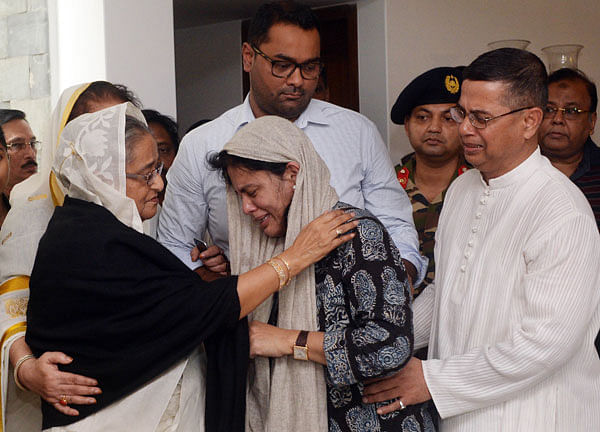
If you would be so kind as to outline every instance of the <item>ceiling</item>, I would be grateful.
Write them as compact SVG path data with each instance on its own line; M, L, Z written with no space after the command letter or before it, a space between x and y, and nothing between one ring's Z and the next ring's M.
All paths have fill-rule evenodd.
M265 0L173 0L174 18L174 27L177 29L240 19L251 18L259 5L265 2ZM299 3L306 4L312 7L324 6L349 2L349 0L297 0Z

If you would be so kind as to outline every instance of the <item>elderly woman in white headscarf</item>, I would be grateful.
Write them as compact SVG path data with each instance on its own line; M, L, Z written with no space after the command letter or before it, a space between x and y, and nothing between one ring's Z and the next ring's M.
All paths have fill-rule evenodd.
M56 395L68 391L78 403L93 403L93 395L100 391L94 379L61 372L56 365L70 363L72 359L60 352L50 352L36 359L24 340L26 325L26 312L29 293L29 278L40 238L44 232L56 205L61 205L65 195L51 170L52 163L60 135L67 122L86 112L92 112L127 101L136 101L131 92L122 86L103 81L97 81L67 88L62 94L53 113L51 125L53 142L43 144L39 172L13 188L10 198L12 205L0 232L0 301L11 306L0 309L1 355L1 376L6 377L12 375L15 379L2 379L0 397L1 429L13 429L21 431L38 430L41 418L37 396L41 396L65 414L77 415L77 410L59 404ZM19 389L15 384L15 380L19 381Z
M243 127L210 163L222 172L228 185L227 194L232 274L238 274L279 253L294 242L302 227L323 211L333 208L355 213L358 226L353 240L341 246L297 276L286 289L263 304L255 312L250 327L251 354L255 359L254 367L250 370L247 403L247 430L254 432L271 431L395 431L434 430L432 419L424 406L413 406L386 416L378 416L376 405L362 403L363 382L398 371L410 359L413 347L411 301L409 285L399 252L384 227L371 213L340 202L330 183L329 171L304 133L288 120L266 115Z
M102 390L94 404L79 406L79 417L66 416L43 400L43 428L50 430L102 431L106 430L173 431L204 430L239 431L244 429L244 401L248 346L247 326L243 318L270 295L282 288L300 272L355 235L337 235L357 226L344 211L328 212L305 228L285 251L241 275L206 283L157 242L142 233L142 221L154 215L162 183L156 142L145 125L141 112L130 104L122 104L90 114L85 114L69 122L61 135L52 169L66 194L64 205L56 209L40 242L31 277L26 340L36 357L47 351L60 351L76 359L61 370L96 377ZM197 357L197 346L205 344L208 360L206 378L206 417L203 408L203 377ZM65 404L72 404L71 395L58 395Z

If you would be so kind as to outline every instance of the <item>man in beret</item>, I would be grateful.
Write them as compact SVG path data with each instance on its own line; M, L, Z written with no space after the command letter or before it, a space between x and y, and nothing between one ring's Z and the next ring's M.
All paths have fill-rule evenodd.
M457 124L450 116L450 108L456 105L459 99L463 67L438 67L425 72L413 80L400 94L391 111L391 118L394 123L403 125L414 152L405 156L396 168L398 180L407 193L412 203L414 221L418 234L421 254L429 259L426 277L420 285L415 287L415 298L434 278L434 238L446 191L452 181L468 169L462 154Z

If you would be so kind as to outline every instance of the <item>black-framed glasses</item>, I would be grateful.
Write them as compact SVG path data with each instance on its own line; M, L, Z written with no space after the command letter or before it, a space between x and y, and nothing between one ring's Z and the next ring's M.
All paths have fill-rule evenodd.
M582 110L576 107L560 107L546 106L544 109L544 118L550 119L554 119L558 111L562 112L564 118L568 120L577 120L580 114L585 113L589 113L592 111L586 110Z
M467 115L463 108L459 106L455 106L450 108L450 114L453 120L459 124L460 124L467 118L468 118L472 126L478 129L483 129L487 127L488 122L508 115L528 109L534 108L534 106L523 107L492 117L487 117L483 114L478 112L472 112Z
M294 72L298 68L300 71L302 78L308 80L314 80L318 78L322 70L323 64L320 60L313 60L302 63L297 63L290 60L275 60L268 56L255 46L251 45L254 52L262 57L266 60L271 63L271 69L272 75L278 78L289 78Z
M25 150L27 146L30 146L32 150L37 151L40 149L42 142L34 139L28 142L24 141L17 141L10 143L6 143L6 147L10 152L17 153Z
M153 170L146 174L134 174L126 173L126 177L129 178L143 180L150 186L162 172L164 165L162 161Z

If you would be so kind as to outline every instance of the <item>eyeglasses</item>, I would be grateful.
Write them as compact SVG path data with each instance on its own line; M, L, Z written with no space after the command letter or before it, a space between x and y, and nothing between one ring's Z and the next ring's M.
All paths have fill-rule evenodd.
M164 165L161 161L156 168L155 168L147 174L134 174L126 173L126 177L136 179L145 180L149 186L155 181L157 177L161 175Z
M455 106L450 108L450 115L454 121L460 124L464 121L467 116L472 126L478 129L483 129L487 127L488 122L514 113L528 109L533 108L533 106L524 107L513 110L506 113L502 114L492 117L486 117L481 113L476 112L472 112L467 115L463 108L459 106Z
M565 107L557 108L559 107L546 106L544 109L544 118L550 119L554 119L556 115L559 111L563 113L563 117L568 120L576 120L579 118L579 114L592 112L588 110L582 110L576 107Z
M259 55L269 62L271 63L271 69L272 75L278 78L289 78L298 67L299 67L302 78L308 80L316 80L319 76L323 65L320 60L313 60L303 63L298 63L288 60L275 60L269 57L255 46L251 45L253 50Z
M38 151L41 146L41 141L35 140L31 140L30 142L18 141L6 144L6 148L13 153L17 153L25 150L27 146L30 146L33 151Z

